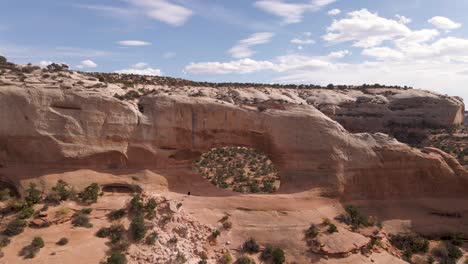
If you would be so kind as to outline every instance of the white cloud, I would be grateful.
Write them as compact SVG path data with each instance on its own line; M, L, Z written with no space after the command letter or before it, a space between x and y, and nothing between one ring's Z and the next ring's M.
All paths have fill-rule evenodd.
M295 38L290 41L290 42L294 44L305 45L314 44L315 42L314 40L310 39L303 39Z
M43 60L44 61L40 61L38 64L38 66L42 67L46 67L54 62L50 61L47 61Z
M139 69L144 68L148 66L148 64L143 62L138 62L140 63L137 63L131 66L134 68L135 68Z
M189 9L166 0L128 0L131 4L138 7L143 9L146 15L150 18L161 21L170 25L175 26L181 26L192 16L193 12Z
M398 15L395 15L395 16L398 20L399 23L404 24L408 24L412 22L412 20L411 19L401 15L396 14Z
M185 67L185 71L190 73L197 74L218 74L241 73L251 73L264 70L270 70L274 69L275 65L271 62L267 61L258 61L247 58L223 63L219 62L212 62L192 63Z
M80 69L87 68L96 68L98 65L94 62L93 61L88 59L89 60L83 60L79 65L75 66Z
M332 9L330 10L329 10L327 14L331 16L333 16L337 15L341 13L341 10L339 9Z
M314 0L304 3L291 3L280 0L262 0L254 2L254 5L258 8L266 12L271 14L282 18L283 23L289 24L301 22L303 18L304 12L311 12L319 10L323 7L336 1L337 0Z
M453 21L448 18L440 16L435 16L428 20L429 23L440 29L448 31L459 28L462 26L460 23L457 23Z
M143 41L137 40L122 40L124 41L119 41L118 43L123 46L145 46L152 45L150 44L152 43Z
M236 45L229 50L229 54L230 53L232 57L237 59L251 57L255 52L250 48L253 46L268 43L274 35L273 33L267 32L263 32L261 33L257 33L253 34L247 38L239 41Z
M358 11L354 11L348 14L349 17L339 20L335 20L327 29L327 34L323 36L323 39L329 42L337 43L350 41L354 42L353 46L358 47L371 47L379 45L386 40L388 40L407 35L412 31L409 28L395 20L388 19L378 16L378 14L369 12L366 8Z
M363 55L373 57L379 60L400 60L405 58L405 56L402 52L386 47L374 47L372 48L364 49L362 52Z
M339 59L352 54L349 50L339 50L341 51L337 51L329 53L328 57L331 58Z
M173 26L181 26L193 15L193 11L183 6L172 3L172 0L125 0L121 2L126 2L130 5L121 7L102 5L82 5L78 4L73 6L85 9L96 11L106 16L110 16L119 19L138 18L142 16L145 16L151 19L157 20Z
M144 75L153 76L161 76L162 74L161 70L159 69L154 69L149 67L144 69L136 68L123 69L121 70L115 71L115 73L126 74Z

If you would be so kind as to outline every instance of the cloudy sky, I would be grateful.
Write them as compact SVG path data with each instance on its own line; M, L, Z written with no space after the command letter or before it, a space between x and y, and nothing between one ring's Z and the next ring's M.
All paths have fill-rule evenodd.
M352 84L373 83L405 85L434 90L444 94L463 96L468 101L468 16L468 1L464 0L273 0L99 0L0 0L0 54L17 63L46 64L50 62L63 62L78 70L130 73L179 77L195 80L275 83Z

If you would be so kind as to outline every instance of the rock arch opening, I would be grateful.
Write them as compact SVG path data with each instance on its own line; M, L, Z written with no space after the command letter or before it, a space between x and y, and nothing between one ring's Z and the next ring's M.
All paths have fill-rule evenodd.
M11 198L20 198L20 194L18 190L15 185L9 182L3 181L0 180L0 201L2 201L7 200Z
M195 162L195 170L212 184L220 188L227 189L241 193L274 193L280 188L280 179L272 161L263 153L251 148L236 146L228 146L215 148L201 155L199 159Z
M141 192L141 187L137 186L139 185L124 184L118 183L114 183L116 184L111 184L103 185L102 187L102 191L104 192L113 193L132 194Z

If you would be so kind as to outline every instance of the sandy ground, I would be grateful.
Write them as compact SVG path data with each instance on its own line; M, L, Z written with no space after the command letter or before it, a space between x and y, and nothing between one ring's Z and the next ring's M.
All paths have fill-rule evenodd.
M222 233L218 240L218 246L236 252L246 239L253 237L262 245L270 244L282 247L287 253L287 259L303 263L399 263L393 256L384 251L367 257L360 254L354 254L344 259L321 259L309 251L305 242L304 232L312 223L319 224L326 218L332 219L344 211L341 202L335 199L319 197L314 191L291 194L271 194L243 195L214 187L200 176L190 171L117 171L100 172L89 170L68 171L70 172L50 171L9 171L9 175L19 184L24 187L33 179L45 190L53 186L58 179L62 179L79 189L93 182L97 182L102 185L113 183L139 184L146 192L167 197L181 202L183 210L191 215L201 223L213 228L221 228L220 219L226 214L233 225L231 230ZM109 210L121 208L131 197L127 194L106 193L93 208L92 218L93 228L73 228L69 222L42 229L27 228L25 232L13 238L11 244L2 250L6 255L0 259L0 264L19 263L99 263L105 256L108 249L104 239L93 236L100 227L110 225L104 216ZM445 228L468 231L468 202L459 200L422 200L409 201L357 201L353 202L361 207L366 214L375 216L384 221L385 228L392 232L398 232L406 230L430 231L445 230ZM42 236L47 244L33 260L25 260L18 256L20 249L29 244L34 236ZM455 219L431 215L430 211L447 209L459 211L463 217ZM69 237L70 243L64 246L54 245L62 237Z

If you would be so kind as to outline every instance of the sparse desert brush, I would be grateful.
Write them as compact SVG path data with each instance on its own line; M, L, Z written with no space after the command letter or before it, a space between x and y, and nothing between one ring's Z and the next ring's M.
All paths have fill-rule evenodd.
M122 208L123 209L119 209L113 210L107 215L110 221L111 220L117 220L123 218L126 214L126 210Z
M242 246L242 250L245 252L252 254L254 253L258 253L260 251L260 247L257 243L253 238L251 238L244 242L244 244Z
M42 199L42 192L38 189L37 188L37 184L35 183L30 183L29 187L26 191L25 201L30 205L36 204L40 202Z
M75 213L72 218L72 224L76 227L83 227L90 228L93 226L92 223L91 223L88 215L80 211L79 211Z
M127 262L126 255L120 252L113 252L112 251L111 256L108 257L105 263L108 264L126 264Z
M79 195L79 196L84 203L96 203L98 198L100 189L98 184L96 183L92 183L92 184L85 188Z
M220 148L215 148L202 155L195 164L195 167L201 175L205 177L209 181L220 188L227 189L238 192L261 193L271 193L277 191L277 186L279 186L279 178L276 171L273 166L271 161L264 155L255 150L243 147L222 147Z
M8 236L14 236L19 234L22 233L27 225L27 222L23 220L19 219L14 219L8 223L3 233Z
M236 261L235 264L255 264L255 261L247 256L243 256L239 257Z
M309 238L313 238L317 237L317 236L319 233L319 229L313 224L311 224L309 228L306 231L306 237Z
M68 215L71 211L72 210L68 207L66 206L62 206L56 210L55 213L55 217L62 217Z
M328 226L327 232L331 234L337 232L338 232L338 230L336 226L337 225L335 225L332 223L331 222Z
M136 241L140 241L144 238L146 233L148 229L145 225L144 219L142 215L140 214L136 215L130 224L129 230L131 235L132 239Z
M67 243L68 245L69 240L66 238L65 237L61 238L59 241L58 240L56 244L62 246L66 245Z

